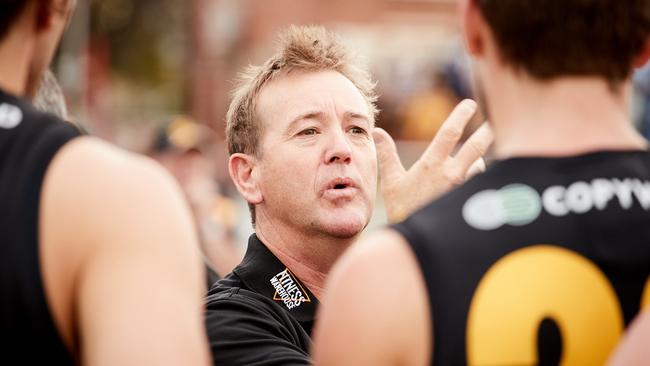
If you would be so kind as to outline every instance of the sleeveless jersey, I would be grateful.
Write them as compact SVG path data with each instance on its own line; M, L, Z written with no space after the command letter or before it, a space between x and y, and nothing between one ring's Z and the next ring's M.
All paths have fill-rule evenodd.
M3 212L0 216L0 347L3 360L21 364L52 364L59 365L74 364L73 358L62 342L47 304L39 261L38 225L40 194L45 173L53 157L65 143L79 135L75 128L51 115L37 112L29 103L0 91L0 208Z
M433 335L432 363L436 365L558 365L599 365L605 362L627 324L646 306L650 306L650 153L643 151L602 152L562 158L515 158L497 162L487 171L420 210L405 221L393 227L405 237L416 256L426 284L431 311Z

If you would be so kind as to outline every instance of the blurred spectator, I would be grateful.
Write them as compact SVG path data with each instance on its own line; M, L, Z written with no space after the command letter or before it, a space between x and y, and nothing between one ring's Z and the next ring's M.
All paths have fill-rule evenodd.
M231 199L223 195L215 178L215 171L212 156L214 133L209 128L183 116L176 116L170 123L159 129L154 142L150 149L149 155L161 163L179 182L194 216L204 258L208 268L209 285L217 279L230 272L243 256L243 252L236 244L234 231L240 214Z

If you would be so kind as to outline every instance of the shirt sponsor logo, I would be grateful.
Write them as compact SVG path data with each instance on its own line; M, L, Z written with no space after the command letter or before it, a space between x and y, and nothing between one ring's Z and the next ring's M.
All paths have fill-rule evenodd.
M624 210L630 209L635 201L646 211L650 210L650 182L635 178L611 179L598 178L590 182L578 181L566 186L557 185L546 188L540 197L537 191L527 185L519 184L512 184L497 190L485 190L475 194L467 200L463 207L462 214L467 224L478 230L493 230L507 224L514 226L526 225L536 220L542 210L553 216L560 217L570 214L583 214L595 209L604 210L610 202L616 202Z
M287 268L272 277L270 280L271 285L275 288L276 292L274 293L273 300L282 301L289 310L299 307L304 302L312 302L307 294L307 293L292 273Z
M14 105L9 104L5 103L0 103L0 128L8 129L12 129L19 125L22 122L23 116L21 109Z
M541 209L540 196L534 189L526 185L520 184L512 184L497 190L486 190L476 193L464 204L462 213L465 220L470 226L480 230L490 230L498 228L506 224L517 226L521 226L531 223L539 216Z

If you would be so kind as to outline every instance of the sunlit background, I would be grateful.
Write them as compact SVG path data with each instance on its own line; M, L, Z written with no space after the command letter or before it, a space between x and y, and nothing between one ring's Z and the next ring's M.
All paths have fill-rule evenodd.
M321 24L339 33L351 48L365 59L378 85L380 114L377 124L387 129L398 142L402 158L407 165L417 158L458 100L472 96L468 62L459 36L455 0L92 0L80 2L53 67L66 95L70 118L84 126L90 133L134 151L145 153L157 159L177 177L184 188L201 229L206 255L224 269L236 262L251 231L248 210L231 185L225 169L227 156L224 141L225 113L229 103L229 92L236 74L249 64L259 64L272 54L278 32L292 24ZM635 76L636 93L634 107L635 124L648 136L648 115L645 111L650 102L650 71L643 70ZM385 222L380 199L371 227ZM231 259L216 258L211 252L231 252Z

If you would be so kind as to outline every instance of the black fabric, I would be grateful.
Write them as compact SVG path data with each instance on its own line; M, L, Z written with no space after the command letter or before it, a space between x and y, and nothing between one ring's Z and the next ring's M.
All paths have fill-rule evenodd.
M214 284L207 297L206 324L214 365L310 365L309 349L311 345L310 335L319 301L287 268L284 264L269 251L256 235L252 235L249 239L247 251L243 260L232 272L223 279Z
M52 364L59 365L74 364L73 359L61 340L49 310L45 295L39 261L38 224L41 187L48 166L55 155L64 144L79 135L75 128L51 115L38 112L28 103L0 91L0 206L3 212L0 218L0 343L3 360L14 360L20 364Z
M210 289L214 283L221 279L221 278L217 272L213 269L211 265L206 262L204 262L204 264L206 272L206 279L207 289Z
M393 226L406 238L417 258L427 286L433 324L433 365L466 365L469 350L467 344L468 318L473 297L485 274L504 256L530 248L563 248L593 263L614 290L626 326L639 311L642 293L650 275L650 153L644 151L610 152L604 151L564 158L515 158L497 162L484 173L418 211L404 222ZM553 363L560 359L563 345L558 339L563 331L552 313L539 322L537 344L538 362ZM597 320L598 314L591 314L593 301L587 298L579 300L580 311ZM514 315L497 312L493 318L499 324ZM584 194L586 187L601 187L598 194ZM571 193L555 188L552 195L547 189L554 186L571 187ZM622 188L612 196L607 188L608 183ZM589 332L598 338L600 329L592 327ZM539 275L545 279L551 272L540 271ZM574 279L566 277L566 284L570 285ZM516 349L517 344L510 344L509 349ZM570 205L572 212L563 212ZM494 329L495 339L500 329Z

